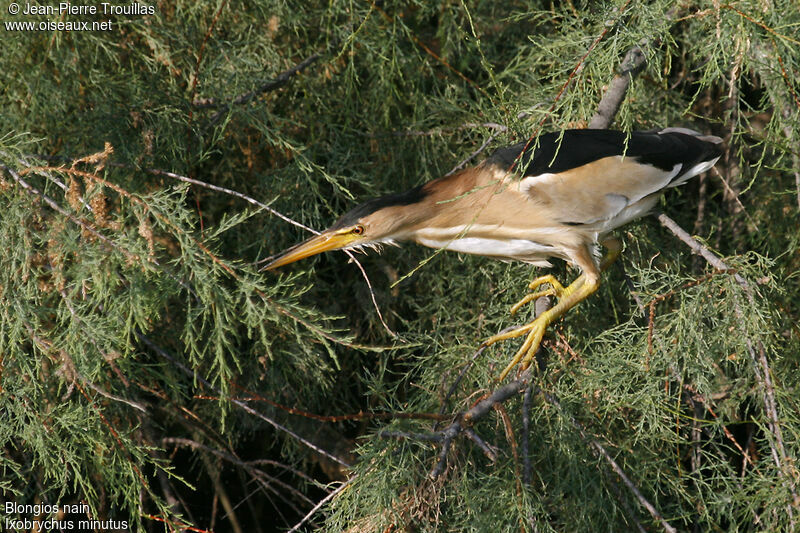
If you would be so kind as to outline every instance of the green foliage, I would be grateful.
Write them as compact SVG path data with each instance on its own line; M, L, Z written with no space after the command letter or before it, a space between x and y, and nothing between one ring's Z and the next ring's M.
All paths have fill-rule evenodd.
M216 531L268 531L291 527L340 481L352 479L309 523L332 531L437 530L613 531L662 528L594 444L599 444L667 523L679 530L786 531L798 528L798 384L800 135L800 11L795 0L716 2L529 2L160 2L153 16L112 16L112 32L10 31L5 23L47 17L2 14L0 58L0 489L4 501L90 504L92 516L127 520L136 531L179 530L181 523ZM446 253L411 246L358 258L369 277L382 321L360 270L335 253L274 273L259 273L260 261L308 235L270 210L320 230L361 199L408 188L443 175L475 154L549 130L586 126L627 50L641 44L648 66L635 77L612 126L624 130L684 126L724 137L728 151L709 175L668 193L661 207L737 272L718 273L652 218L622 229L626 245L621 268L610 269L599 292L554 327L526 412L520 393L474 424L475 435L495 448L495 461L464 435L452 442L441 476L429 478L439 459L442 442L388 437L381 432L430 433L434 422L418 413L456 415L499 386L495 379L518 346L512 341L483 352L447 394L483 339L519 321L506 312L535 274L528 266ZM566 281L576 274L557 264L553 274ZM309 57L303 69L279 78Z

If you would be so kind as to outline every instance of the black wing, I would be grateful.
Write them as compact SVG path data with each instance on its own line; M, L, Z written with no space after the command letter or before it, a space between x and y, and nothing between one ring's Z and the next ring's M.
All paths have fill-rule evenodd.
M695 131L679 128L669 128L659 131L636 131L629 134L620 131L592 129L566 130L562 132L547 133L530 142L527 148L525 142L499 149L485 162L518 173L525 177L549 173L556 174L577 168L611 156L631 157L640 164L646 164L665 171L672 171L678 163L682 166L673 179L678 182L690 170L698 165L718 158L721 154L721 138L710 136L704 136Z

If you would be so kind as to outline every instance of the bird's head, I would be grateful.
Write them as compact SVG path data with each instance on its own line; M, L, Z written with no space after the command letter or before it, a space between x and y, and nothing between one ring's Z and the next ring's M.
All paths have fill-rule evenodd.
M368 201L356 207L344 215L329 228L324 231L289 249L266 266L264 270L271 270L327 251L369 247L378 247L383 244L393 244L397 241L407 238L409 229L428 212L425 206L426 193L419 187L403 193L390 195Z

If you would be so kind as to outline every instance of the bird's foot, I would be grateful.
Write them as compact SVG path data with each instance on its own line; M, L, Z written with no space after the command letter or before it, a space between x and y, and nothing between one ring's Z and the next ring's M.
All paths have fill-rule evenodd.
M553 275L542 276L529 283L529 290L536 291L527 295L510 309L513 316L520 308L542 296L555 296L558 300L557 304L545 311L528 324L493 336L485 341L481 346L489 346L498 342L527 335L525 340L499 378L504 379L516 365L520 364L522 370L528 368L540 346L547 327L572 308L595 292L599 285L600 270L605 270L619 255L622 247L621 242L614 238L608 238L601 243L609 250L599 269L594 265L589 251L584 251L585 261L578 263L585 272L565 288ZM543 285L549 285L549 289L535 290Z
M516 352L511 361L499 376L498 380L503 380L517 364L521 364L521 370L527 369L539 348L547 327L556 317L551 314L549 309L543 313L531 322L525 325L507 332L492 336L483 343L487 346L500 341L518 337L527 334L527 336L521 347Z
M555 306L545 311L529 323L509 331L497 334L484 341L483 345L488 346L498 342L527 335L522 345L516 352L511 361L498 378L500 380L504 379L516 365L520 364L522 370L527 369L538 350L548 326L560 317L568 310L597 290L598 282L596 278L587 278L585 274L579 277L567 287L563 287L552 275L544 276L536 279L528 286L533 290L545 284L549 284L551 288L529 294L512 307L512 313L516 312L520 307L541 296L548 295L556 296L559 300Z

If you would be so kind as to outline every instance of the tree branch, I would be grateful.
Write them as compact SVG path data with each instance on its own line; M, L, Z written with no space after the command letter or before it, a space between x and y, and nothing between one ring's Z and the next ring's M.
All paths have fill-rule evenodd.
M643 50L652 44L649 39L643 39L639 44L628 50L619 67L615 76L609 84L608 89L601 99L596 112L590 121L588 128L606 129L610 126L624 99L633 77L643 70L646 65L646 57ZM665 15L665 19L669 21L674 19L678 11L678 7L672 7ZM653 39L652 46L660 45L660 39Z
M517 379L505 384L465 412L459 413L451 424L442 430L430 433L408 433L384 431L379 433L380 437L406 438L436 442L442 442L442 446L437 463L429 474L431 478L436 479L443 471L446 464L446 458L453 440L463 432L471 431L471 427L475 422L493 410L494 406L501 404L527 388L531 382L532 371L529 367ZM474 432L467 435L474 441L490 459L496 458L496 453L481 439Z
M755 344L748 336L745 340L752 363L756 379L764 392L764 408L769 420L769 426L773 439L768 439L772 456L780 477L784 478L795 502L799 500L794 477L783 469L792 462L786 454L782 433L774 387L771 375L771 370L763 343L758 339ZM710 264L719 270L726 271L731 270L729 266L698 241L692 237L674 221L663 213L658 215L658 220L676 236L696 253L702 256ZM743 289L751 304L754 304L754 297L749 282L743 277L737 273L733 277ZM738 318L743 321L747 320L744 313L739 304L735 302L735 311ZM792 505L788 504L787 508L791 529L795 529Z
M615 76L610 83L608 89L598 105L597 111L591 120L588 127L594 129L604 129L609 127L619 109L634 76L640 72L646 65L646 57L641 48L647 44L647 40L643 40L639 45L632 48L627 52Z
M321 53L315 53L304 60L253 90L243 94L236 98L230 103L226 104L222 104L221 108L211 117L206 125L203 129L203 133L216 125L225 115L233 105L242 105L247 103L258 95L284 86L291 78L311 65L321 57ZM209 103L204 100L199 107L208 107Z
M322 499L295 525L287 533L293 533L297 531L315 514L330 501L340 494L343 491L352 483L356 480L357 476L354 475L340 486Z

